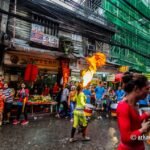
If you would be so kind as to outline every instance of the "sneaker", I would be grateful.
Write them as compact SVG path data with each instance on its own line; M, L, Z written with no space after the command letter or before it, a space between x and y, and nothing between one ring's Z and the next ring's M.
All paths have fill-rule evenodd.
M20 121L16 120L14 120L13 123L13 125L16 125L20 123Z
M55 115L56 118L60 118L60 115L58 114Z
M109 115L107 113L106 118L109 118Z
M5 120L4 122L5 124L9 124L11 122L9 120Z
M23 120L21 124L22 125L27 125L29 122L30 121L24 120Z
M97 119L102 119L102 116L98 116Z
M71 119L70 121L72 124L73 120L73 119Z
M90 137L86 136L82 138L84 139L82 140L86 141L90 141L91 140Z
M70 138L69 141L70 143L76 141L74 138Z

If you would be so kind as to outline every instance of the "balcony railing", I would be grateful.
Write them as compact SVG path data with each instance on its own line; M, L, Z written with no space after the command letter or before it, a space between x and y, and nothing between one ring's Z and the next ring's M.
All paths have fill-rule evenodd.
M83 6L80 4L72 0L46 0L54 4L60 5L61 6L68 10L73 12L75 13L77 17L82 17L86 18L87 22L88 20L96 23L97 23L106 27L108 28L106 29L115 30L114 25L115 24L111 24L113 23L107 21L103 16L96 13L91 9L87 7Z

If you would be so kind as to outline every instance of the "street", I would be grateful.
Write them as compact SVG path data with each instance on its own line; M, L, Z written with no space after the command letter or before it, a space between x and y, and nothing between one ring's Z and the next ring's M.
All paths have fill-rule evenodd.
M82 141L80 135L76 135L76 138L80 140L73 143L68 143L68 139L70 136L71 124L69 120L65 119L57 119L53 117L48 117L44 118L40 117L42 118L38 118L35 120L31 120L29 124L29 125L23 127L20 125L14 126L10 125L6 125L0 128L0 144L1 142L0 150L87 150L85 149L92 150L112 150L116 148L118 143L119 136L117 128L116 119L112 119L104 118L99 120L97 119L92 120L89 125L88 133L91 138L91 141ZM146 150L150 149L148 145L146 149Z

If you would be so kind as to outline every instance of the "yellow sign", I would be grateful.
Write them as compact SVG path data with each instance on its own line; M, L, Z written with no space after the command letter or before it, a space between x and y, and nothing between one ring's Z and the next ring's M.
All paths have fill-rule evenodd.
M150 73L144 73L144 74L148 79L149 81L150 79Z
M45 69L58 70L59 66L59 62L58 60L49 58L45 56L45 58L43 55L39 55L41 56L34 54L36 55L24 54L13 54L9 53L11 54L6 53L4 57L4 64L9 65L22 65L26 66L29 62L30 63L34 62L38 67L38 68L43 69L41 68Z
M123 73L128 71L129 69L129 67L127 66L121 66L119 69L119 71Z

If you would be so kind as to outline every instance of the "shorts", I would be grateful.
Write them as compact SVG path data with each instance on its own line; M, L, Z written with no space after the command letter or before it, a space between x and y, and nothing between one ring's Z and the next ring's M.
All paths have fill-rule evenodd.
M6 113L12 112L11 111L12 107L12 103L5 103L5 104L4 108Z
M74 111L74 119L73 117L74 120L73 127L76 128L80 125L83 125L81 126L86 127L88 123L87 122L86 116L85 115L83 111L75 110Z

